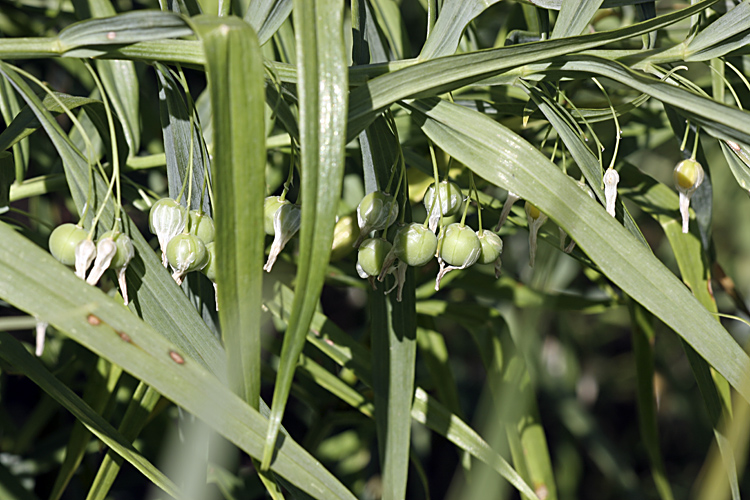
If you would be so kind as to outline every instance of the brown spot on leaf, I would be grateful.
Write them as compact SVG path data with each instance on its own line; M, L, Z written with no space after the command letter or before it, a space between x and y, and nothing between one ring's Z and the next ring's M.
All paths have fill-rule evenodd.
M184 364L184 358L179 354L175 351L171 350L170 349L169 354L173 361L174 361L178 364Z
M88 323L93 326L99 326L102 322L102 320L93 314L89 314L87 318Z
M131 343L131 339L127 333L120 331L119 330L118 334L122 340L128 343Z

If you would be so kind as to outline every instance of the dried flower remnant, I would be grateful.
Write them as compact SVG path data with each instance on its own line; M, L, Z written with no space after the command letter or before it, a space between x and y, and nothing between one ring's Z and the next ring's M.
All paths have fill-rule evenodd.
M93 286L97 284L104 272L109 268L111 263L117 252L117 245L112 237L103 237L97 242L96 251L96 257L93 266L86 279L87 283Z
M96 246L91 239L84 239L75 247L75 270L76 274L80 279L85 280L87 272L94 260L96 255Z
M611 167L607 169L607 170L604 176L606 210L613 218L615 215L615 206L617 195L617 186L619 182L619 173Z
M272 219L272 223L274 239L269 254L267 261L263 269L267 272L271 271L278 256L288 242L297 232L300 228L301 220L301 211L299 207L288 202L280 203L280 206L273 212ZM269 218L269 212L266 212L266 222Z
M157 236L162 254L162 262L165 268L168 264L168 260L166 254L166 249L169 242L176 236L184 231L189 219L188 210L172 199L168 198L164 198L155 202L151 208L149 214L149 222L150 230Z
M529 266L534 267L536 251L537 249L537 240L538 232L542 225L547 221L548 217L532 204L526 201L525 206L529 230L529 241L530 253Z
M703 182L705 175L704 169L700 163L693 159L687 159L678 163L673 172L673 176L676 189L679 191L679 204L682 221L682 232L687 234L689 227L689 210L690 200L695 191Z
M517 195L509 191L505 201L497 224L494 229L495 232L499 231L502 226L506 220L511 210L514 203L521 198Z

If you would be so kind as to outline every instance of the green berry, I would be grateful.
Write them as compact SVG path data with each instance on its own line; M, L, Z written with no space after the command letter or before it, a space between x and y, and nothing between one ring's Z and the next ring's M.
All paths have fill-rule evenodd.
M465 268L474 264L479 258L481 251L481 243L475 232L470 227L457 223L453 223L448 225L442 229L440 239L442 240L440 252L440 258L450 266Z
M193 210L189 212L189 232L201 239L201 240L205 245L213 241L215 237L215 227L212 218L203 212L201 211Z
M393 247L396 257L409 266L422 266L429 262L434 257L438 243L436 235L426 227L418 223L410 223L399 229L394 239Z
M705 174L702 165L696 161L689 158L678 163L674 169L673 176L675 185L678 190L695 190L703 181Z
M168 244L166 253L168 261L174 271L173 277L180 284L183 276L189 272L202 269L207 264L207 255L206 248L202 241L196 236L188 233L181 233L173 238Z
M264 204L264 229L266 234L271 235L275 235L274 226L274 218L276 213L282 206L292 204L287 200L283 200L279 197L275 196L265 197Z
M481 252L478 261L481 264L489 264L495 262L501 255L503 248L503 243L501 238L496 233L489 231L479 231L478 236L481 246Z
M358 258L356 266L357 271L360 277L365 278L369 276L376 276L380 273L386 257L391 250L392 246L389 242L381 238L369 238L362 242L358 251Z
M361 201L357 209L357 218L360 231L360 237L353 246L357 247L361 242L372 231L385 229L395 222L399 212L398 205L392 195L380 191L376 191L367 194Z
M439 209L443 216L452 216L459 212L463 204L463 194L461 188L454 182L444 180L439 183L438 187L439 205L435 195L435 183L431 184L427 190L424 197L424 203L425 207L430 213L431 217L436 214L440 216Z
M117 270L127 266L134 256L134 247L132 241L128 235L118 232L109 231L105 233L100 237L100 241L106 238L112 238L115 243L117 250L110 263L108 268Z
M49 249L51 254L59 261L65 265L70 266L75 265L75 248L81 241L87 238L87 232L81 227L71 223L66 223L55 228L50 235L49 240Z
M189 218L187 208L182 206L174 200L169 198L163 198L155 202L151 208L149 215L149 222L150 230L157 236L162 254L162 261L165 268L167 264L166 249L170 240L185 230Z
M211 242L205 245L207 254L207 262L205 266L201 270L211 281L216 282L216 255L215 242Z

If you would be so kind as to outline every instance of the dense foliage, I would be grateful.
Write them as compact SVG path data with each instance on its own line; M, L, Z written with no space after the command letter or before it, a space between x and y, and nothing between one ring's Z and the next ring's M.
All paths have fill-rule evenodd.
M0 498L163 498L474 499L741 498L748 441L750 360L744 350L750 270L742 256L750 247L743 217L750 185L750 91L746 42L750 34L750 2L646 0L204 0L17 0L0 4L0 337Z

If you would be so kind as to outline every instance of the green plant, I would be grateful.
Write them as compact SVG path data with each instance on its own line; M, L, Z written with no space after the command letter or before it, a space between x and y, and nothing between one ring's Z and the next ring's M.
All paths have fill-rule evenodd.
M750 364L740 326L718 321L718 312L750 316L744 297L750 277L745 265L730 255L747 250L747 230L741 222L750 176L748 49L750 1L539 0L267 0L154 2L18 0L0 11L0 249L1 498L141 498L150 487L176 498L561 498L683 498L741 498L746 463ZM15 391L23 376L46 393ZM94 454L92 435L108 449ZM30 355L33 329L39 357Z

